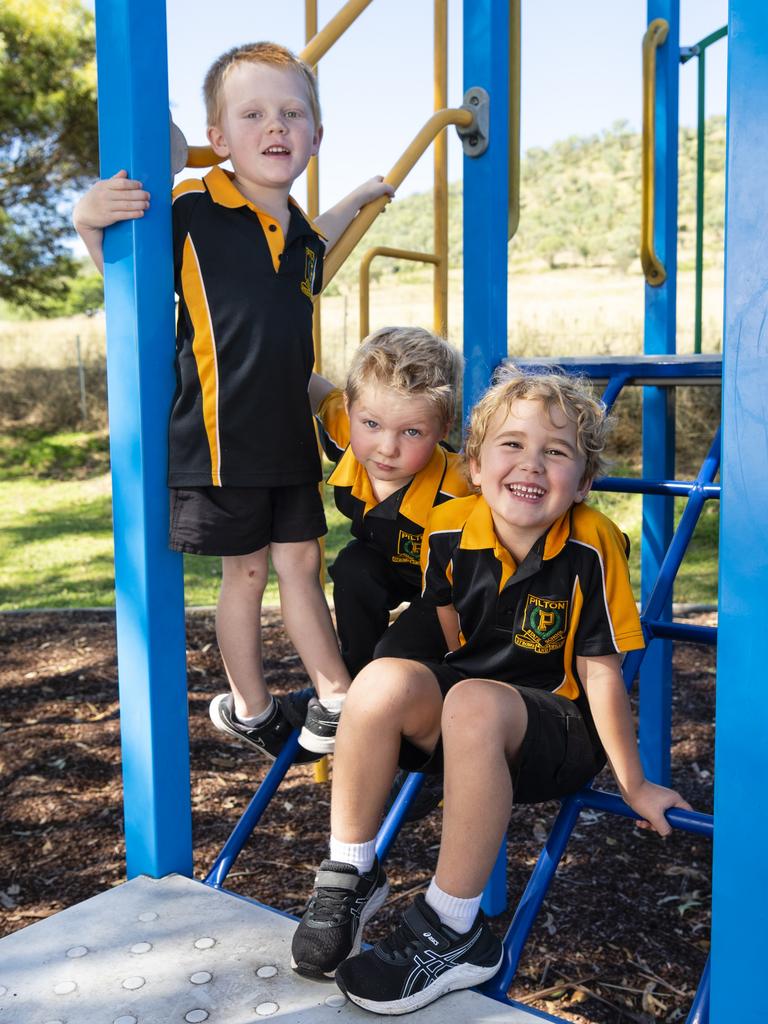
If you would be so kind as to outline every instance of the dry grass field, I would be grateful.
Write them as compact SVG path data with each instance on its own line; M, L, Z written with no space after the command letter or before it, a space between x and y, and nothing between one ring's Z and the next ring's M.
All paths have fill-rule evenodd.
M642 351L644 285L640 275L597 268L510 273L508 331L510 355L562 356L601 354L634 354ZM82 357L87 369L104 359L104 316L100 315L59 320L0 322L0 372L27 368L59 370L76 367L76 339L79 335ZM432 324L431 280L426 270L406 274L385 276L371 288L371 328L392 324ZM338 294L322 299L324 373L340 381L360 334L357 290L348 295ZM704 349L711 352L720 349L722 322L722 267L713 267L705 272L704 307ZM693 351L694 293L693 272L680 272L678 284L678 351ZM463 299L461 270L450 272L448 338L458 346L463 333Z

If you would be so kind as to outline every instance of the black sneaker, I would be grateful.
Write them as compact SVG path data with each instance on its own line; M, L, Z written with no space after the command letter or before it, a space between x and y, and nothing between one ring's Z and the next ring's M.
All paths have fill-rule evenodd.
M308 701L306 715L299 739L299 743L304 749L321 754L332 753L334 749L336 734L342 710L329 710L315 696Z
M443 776L435 774L426 774L420 789L407 809L403 818L403 822L413 822L423 819L439 806L444 794ZM389 811L396 798L399 794L410 772L400 768L396 774L385 807L385 815Z
M341 960L360 951L363 926L384 903L389 889L385 874L377 859L370 872L360 875L353 866L329 860L322 862L315 879L314 889L293 938L291 965L298 973L317 978L332 977Z
M235 718L233 696L229 693L219 695L212 700L209 706L209 713L212 723L216 728L248 745L271 760L275 760L293 731L294 727L290 722L284 703L289 698L275 698L272 713L263 723L250 728L242 724ZM320 755L311 753L299 747L294 759L294 763L304 763L318 760Z
M394 933L368 950L341 963L336 973L336 983L352 1002L372 1012L390 1015L402 1014L419 1009L451 991L475 986L491 978L500 968L503 957L502 943L488 927L484 914L480 910L468 934L458 934L442 923L437 914L426 904L423 895L419 895L403 916L403 920Z

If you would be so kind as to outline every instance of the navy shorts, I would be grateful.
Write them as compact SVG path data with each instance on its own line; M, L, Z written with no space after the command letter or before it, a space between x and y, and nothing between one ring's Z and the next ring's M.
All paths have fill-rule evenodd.
M263 548L272 542L289 543L315 539L325 534L327 529L322 501L316 483L272 488L250 487L206 487L172 488L170 496L170 524L169 545L172 550L197 554L227 556L246 555Z
M519 685L515 687L525 703L528 715L528 727L522 745L519 765L510 767L515 803L536 803L569 795L588 783L605 765L606 757L591 720L587 720L578 705L569 699L544 690ZM398 763L404 770L438 774L443 773L443 751L441 739L431 754L425 752L403 738ZM450 687L467 677L452 665L441 663L422 663L433 672L444 697Z

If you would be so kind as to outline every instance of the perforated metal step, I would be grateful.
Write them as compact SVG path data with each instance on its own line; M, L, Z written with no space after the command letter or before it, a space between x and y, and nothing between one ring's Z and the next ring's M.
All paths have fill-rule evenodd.
M142 876L0 940L0 1024L254 1024L272 1017L284 1024L343 1024L348 1021L372 1022L377 1018L349 1003L332 982L322 983L301 978L290 969L290 941L296 922L282 915L184 877L173 875L157 880ZM465 991L449 995L407 1019L435 1024L449 1020L471 1024L532 1024L542 1016Z

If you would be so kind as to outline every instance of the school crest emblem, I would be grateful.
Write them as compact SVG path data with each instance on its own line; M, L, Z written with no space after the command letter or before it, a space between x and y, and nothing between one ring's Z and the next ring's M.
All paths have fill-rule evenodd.
M514 643L518 646L537 654L548 654L564 646L567 624L568 601L543 598L528 594L521 629L514 637Z
M397 551L392 557L392 561L398 563L406 563L418 565L420 562L420 558L422 538L421 534L411 534L401 530L398 532Z
M317 264L317 258L316 253L309 247L305 247L305 261L304 278L300 287L303 294L312 300Z

